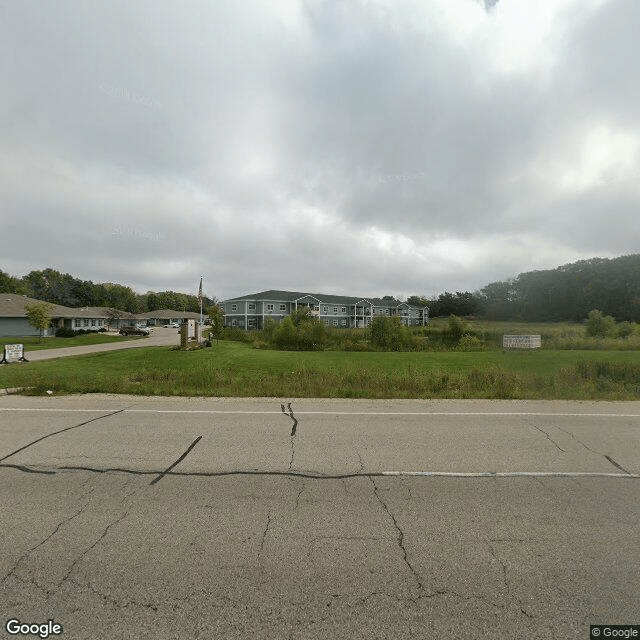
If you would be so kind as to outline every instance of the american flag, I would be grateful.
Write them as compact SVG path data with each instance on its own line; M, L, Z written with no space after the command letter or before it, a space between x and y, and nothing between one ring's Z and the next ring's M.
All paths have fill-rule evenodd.
M203 280L202 275L201 277L198 294L198 298L200 302L202 302L203 296L203 289L202 291Z

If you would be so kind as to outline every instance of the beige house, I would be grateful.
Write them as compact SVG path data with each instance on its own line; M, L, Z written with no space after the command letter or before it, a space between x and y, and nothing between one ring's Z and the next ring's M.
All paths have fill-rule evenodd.
M102 329L116 331L122 326L137 324L147 324L151 326L161 326L172 323L182 324L188 319L200 319L199 313L166 309L134 314L107 307L86 307L72 308L47 302L51 308L52 323L50 327L44 331L44 336L52 336L58 328L62 327L73 330L97 330ZM44 302L22 295L1 293L0 298L0 337L23 336L37 336L41 333L32 327L27 320L25 305Z

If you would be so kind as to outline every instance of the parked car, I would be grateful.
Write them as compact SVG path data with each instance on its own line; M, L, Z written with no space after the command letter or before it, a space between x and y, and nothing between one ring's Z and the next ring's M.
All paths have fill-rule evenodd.
M164 325L165 328L179 328L180 326L178 323L174 322L173 323L169 323Z
M124 326L119 329L119 334L124 335L134 335L149 336L150 332L148 329L134 326L133 324L128 326Z

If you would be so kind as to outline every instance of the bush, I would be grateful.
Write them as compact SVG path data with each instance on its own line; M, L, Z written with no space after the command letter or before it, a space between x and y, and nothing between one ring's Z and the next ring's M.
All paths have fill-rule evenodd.
M295 313L285 317L279 325L273 331L271 339L272 344L277 348L283 350L300 350L304 351L319 350L323 350L325 346L327 336L324 323L298 309Z
M63 327L59 327L61 328L56 329L55 335L56 337L67 338L73 337L77 334L74 330Z
M237 327L225 327L223 331L222 339L226 340L244 342L249 343L252 339L249 332L244 330Z
M469 334L464 334L460 339L456 348L457 351L482 351L484 348L484 344L482 340L476 336Z
M455 315L450 315L448 323L448 335L452 341L458 342L465 334L467 329L465 324L463 320L459 317Z
M588 315L586 322L586 330L587 336L604 338L606 337L615 335L616 326L616 322L614 318L610 316L606 316L600 311L594 308Z
M618 324L616 331L616 336L619 338L628 338L636 332L637 328L635 324L627 321Z
M400 351L401 350L410 349L414 343L413 337L409 329L402 324L402 319L398 316L389 316L377 315L372 318L368 328L368 336L372 345L384 350Z

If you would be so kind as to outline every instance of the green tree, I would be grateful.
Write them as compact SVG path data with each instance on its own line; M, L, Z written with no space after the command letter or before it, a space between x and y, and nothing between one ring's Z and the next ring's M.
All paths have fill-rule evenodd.
M403 325L400 316L375 315L372 319L367 328L368 338L372 345L384 350L397 351L407 348L411 343L411 336L408 328Z
M207 316L209 317L211 324L211 335L216 338L216 342L223 336L224 326L224 312L218 305L214 305L207 310Z
M27 295L27 288L24 282L20 279L12 276L0 270L0 293L9 293Z
M614 318L610 316L606 316L599 310L593 309L588 315L586 323L586 331L588 336L605 338L604 337L615 335L616 327L616 323Z
M39 302L37 303L29 304L24 307L29 324L36 329L40 331L40 337L42 337L44 330L48 328L51 323L53 306L44 302Z
M451 339L457 342L461 339L466 332L467 328L464 322L461 318L457 316L452 314L449 318L448 323L448 334Z

